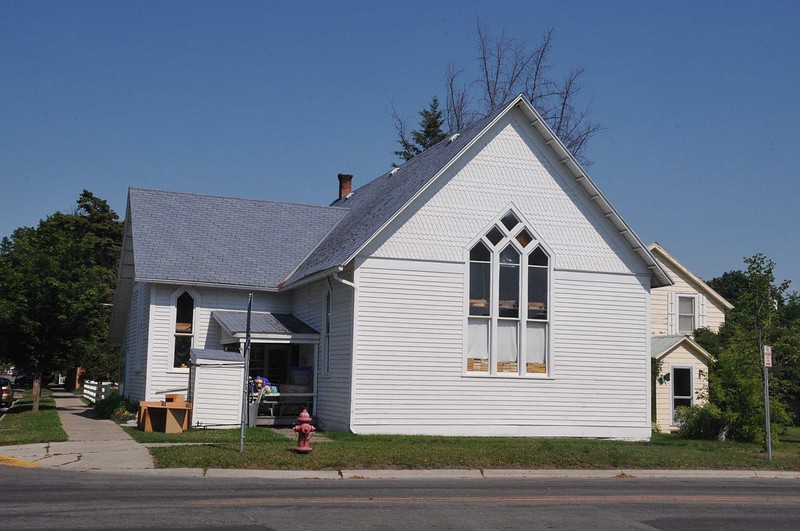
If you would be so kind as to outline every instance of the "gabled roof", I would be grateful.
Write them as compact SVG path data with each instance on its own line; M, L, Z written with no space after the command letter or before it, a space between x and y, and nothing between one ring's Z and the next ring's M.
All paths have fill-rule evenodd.
M470 145L479 133L502 114L503 108L472 124L455 136L438 143L399 167L388 172L357 189L346 199L337 200L333 205L349 208L348 212L342 221L286 281L286 285L290 285L315 273L348 263L362 248L374 236L462 152Z
M112 310L111 337L121 339L134 281L269 290L289 288L341 269L437 179L453 165L505 115L517 108L522 111L540 136L630 247L650 271L652 287L673 285L665 270L615 209L524 96L520 95L509 103L395 169L381 176L328 207L130 188L118 285Z
M346 213L344 208L317 206L132 188L129 193L135 280L149 282L274 289L311 251Z
M281 286L290 286L319 272L343 266L351 260L419 195L450 167L503 116L516 108L521 109L530 120L530 125L534 127L594 202L650 270L654 287L673 285L672 280L627 223L622 218L526 98L522 94L506 105L415 157L398 168L383 175L357 190L348 198L337 201L332 205L348 207L349 211L328 236Z
M665 336L653 336L651 339L651 357L655 359L660 359L677 348L682 345L689 350L709 360L711 356L705 349L689 336L679 335L669 335Z
M704 293L707 297L715 301L727 310L731 310L734 306L701 279L694 274L670 254L656 242L648 246L649 249L657 259L665 263L670 267L676 270L688 279L697 291Z

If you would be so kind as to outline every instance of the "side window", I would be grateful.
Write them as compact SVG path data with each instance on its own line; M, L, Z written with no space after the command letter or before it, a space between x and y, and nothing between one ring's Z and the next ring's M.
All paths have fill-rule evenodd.
M550 291L550 257L544 248L513 212L509 211L480 238L469 251L468 276L468 305L466 353L466 368L468 372L517 375L547 373L549 322L548 299Z
M173 368L188 368L190 360L190 351L193 341L194 309L195 305L193 297L189 293L184 292L177 298L176 305L176 315L174 333L174 351Z
M678 296L678 333L684 335L689 335L693 334L696 327L695 321L696 305L695 297Z

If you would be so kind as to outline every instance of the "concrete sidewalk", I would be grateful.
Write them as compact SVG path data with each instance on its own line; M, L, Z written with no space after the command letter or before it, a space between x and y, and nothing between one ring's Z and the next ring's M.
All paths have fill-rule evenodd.
M53 394L63 428L68 437L68 442L45 443L0 447L0 456L7 456L17 461L5 460L7 464L28 465L34 464L43 467L73 470L92 470L125 471L153 469L153 460L147 448L134 440L115 422L98 418L90 407L83 403L81 399L71 393L54 389ZM5 461L0 457L0 465Z

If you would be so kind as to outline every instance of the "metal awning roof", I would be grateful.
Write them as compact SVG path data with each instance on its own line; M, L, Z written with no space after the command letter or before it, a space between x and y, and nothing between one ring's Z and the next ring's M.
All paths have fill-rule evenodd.
M251 338L255 340L262 339L299 340L319 340L319 333L314 329L293 315L267 312L251 312ZM247 311L213 311L212 316L220 325L228 336L239 339L245 339L247 324Z

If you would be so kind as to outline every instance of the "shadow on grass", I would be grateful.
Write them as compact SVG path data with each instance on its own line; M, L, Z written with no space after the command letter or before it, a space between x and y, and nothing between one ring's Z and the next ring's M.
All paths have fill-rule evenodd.
M32 404L28 403L22 404L16 403L12 408L7 411L7 414L12 415L28 412L32 411ZM40 404L39 411L57 410L57 407L54 405L44 404Z

